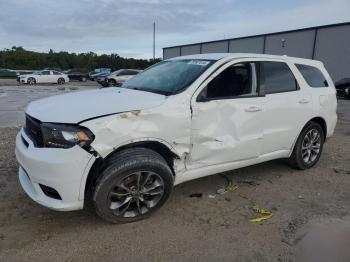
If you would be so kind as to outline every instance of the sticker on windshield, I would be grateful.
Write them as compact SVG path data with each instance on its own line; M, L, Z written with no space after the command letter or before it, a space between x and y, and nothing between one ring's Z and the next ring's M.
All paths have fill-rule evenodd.
M192 60L187 63L189 64L203 66L207 66L209 63L209 61L199 60Z

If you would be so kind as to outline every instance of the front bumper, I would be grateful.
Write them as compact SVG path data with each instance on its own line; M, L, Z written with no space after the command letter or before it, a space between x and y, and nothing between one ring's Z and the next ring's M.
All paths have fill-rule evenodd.
M15 153L20 166L19 171L19 180L25 192L36 202L42 205L55 210L66 211L82 209L84 204L84 195L86 179L90 169L96 158L78 146L73 147L69 149L47 148L36 148L30 139L26 135L22 128L17 136L16 141L16 148ZM43 186L54 189L59 195L60 199L54 198L43 191Z

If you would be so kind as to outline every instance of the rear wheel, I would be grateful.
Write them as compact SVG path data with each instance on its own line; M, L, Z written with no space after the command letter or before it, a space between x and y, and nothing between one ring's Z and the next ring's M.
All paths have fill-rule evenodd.
M57 82L59 86L60 85L63 85L65 83L65 79L63 78L59 78Z
M300 134L294 147L293 152L288 162L295 168L304 170L313 166L317 163L321 155L323 147L324 139L324 133L322 127L318 123L314 122L309 122L304 128Z
M28 78L27 82L29 85L33 85L37 83L36 82L35 78L31 77L29 78Z
M173 186L173 175L167 163L162 156L152 150L144 148L130 148L122 151L107 161L107 166L102 173L96 184L93 195L93 201L96 212L99 216L108 221L114 223L126 223L141 220L148 217L162 206L171 194Z
M86 82L87 78L86 80L86 77L81 77L80 80L82 82Z

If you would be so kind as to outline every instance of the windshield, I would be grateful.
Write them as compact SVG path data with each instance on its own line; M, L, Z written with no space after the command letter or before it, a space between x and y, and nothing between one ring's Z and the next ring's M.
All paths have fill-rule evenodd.
M170 95L178 93L184 90L192 83L211 65L216 61L213 60L200 60L188 59L184 60L177 60L163 61L154 65L130 79L122 87L157 93L166 95Z

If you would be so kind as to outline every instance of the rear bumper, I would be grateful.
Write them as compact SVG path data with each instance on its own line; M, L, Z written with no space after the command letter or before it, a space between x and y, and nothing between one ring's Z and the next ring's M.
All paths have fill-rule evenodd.
M16 139L16 148L15 153L20 166L19 171L19 181L24 190L32 200L44 206L55 210L66 211L82 209L84 204L84 198L85 182L89 171L95 159L96 158L78 146L68 149L44 148L36 148L30 139L25 134L22 128ZM59 198L54 198L43 191L42 186L48 187L53 189L59 194Z

